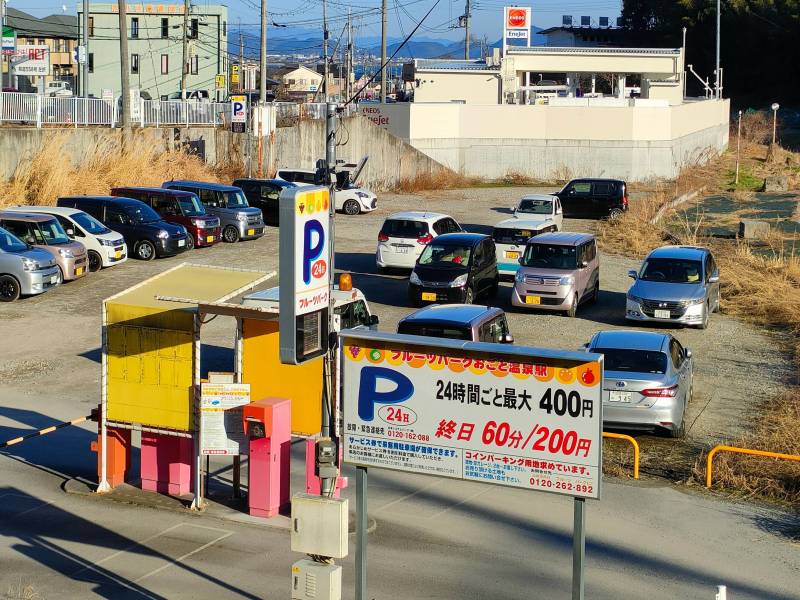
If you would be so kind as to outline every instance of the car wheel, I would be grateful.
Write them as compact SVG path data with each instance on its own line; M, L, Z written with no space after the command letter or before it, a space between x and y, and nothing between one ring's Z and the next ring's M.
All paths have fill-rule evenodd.
M473 288L467 288L465 295L464 305L465 304L469 305L473 303L474 299L474 293L472 289Z
M56 285L60 285L64 283L64 275L62 270L60 266L57 266L58 270L57 277Z
M188 234L186 238L186 249L187 251L192 250L195 248L195 243L194 238L192 234Z
M622 216L624 211L618 208L615 208L610 211L609 216L609 220L614 220L618 219Z
M101 257L97 252L93 251L88 251L88 267L90 272L95 272L99 271L102 267L102 261Z
M702 319L701 324L700 322L699 328L704 330L708 328L709 322L710 306L708 302L707 302L704 308Z
M685 437L685 415L682 415L681 422L679 426L675 428L669 430L669 434L671 438L676 439L681 439Z
M573 318L576 316L578 305L578 297L576 293L573 297L572 303L570 307L566 312L566 315L571 318Z
M224 228L222 236L225 242L230 243L236 243L239 239L239 232L237 228L231 225Z
M599 298L600 288L600 284L599 277L594 288L594 289L590 298L590 302L594 304L598 302Z
M146 240L144 240L137 243L135 249L136 256L140 259L145 261L149 261L154 259L156 254L154 245L150 242Z
M16 278L10 275L2 275L0 278L0 302L13 302L19 298L21 291L20 285Z
M345 202L343 206L343 212L346 214L351 216L359 214L360 210L360 207L358 202L354 200L350 199Z

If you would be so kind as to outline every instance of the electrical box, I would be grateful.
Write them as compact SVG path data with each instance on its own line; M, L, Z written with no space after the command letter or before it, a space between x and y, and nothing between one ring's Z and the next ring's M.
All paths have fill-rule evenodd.
M341 589L342 569L340 565L318 563L307 559L303 559L293 564L291 582L291 600L341 600Z
M347 557L348 551L348 500L325 497L307 494L297 494L292 498L291 509L291 551L335 558Z

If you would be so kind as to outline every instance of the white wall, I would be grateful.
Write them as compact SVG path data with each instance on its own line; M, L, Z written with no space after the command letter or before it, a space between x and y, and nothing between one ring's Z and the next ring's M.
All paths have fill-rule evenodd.
M419 84L414 83L414 102L450 102L457 101L474 104L497 104L500 100L500 73L473 72L427 72L419 69L416 74Z

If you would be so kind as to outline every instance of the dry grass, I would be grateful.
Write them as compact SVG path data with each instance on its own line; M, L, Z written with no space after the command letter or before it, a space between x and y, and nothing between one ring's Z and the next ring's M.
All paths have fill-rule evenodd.
M107 137L86 148L77 164L73 164L64 158L65 138L58 133L45 137L41 147L29 160L21 161L13 177L7 181L0 181L0 206L19 204L42 205L54 204L59 196L75 194L108 194L111 188L119 185L160 186L163 181L175 178L196 179L218 181L218 175L198 157L190 155L183 151L170 151L161 146L155 146L142 135L135 133L122 145L116 137Z
M468 187L473 187L482 181L476 178L467 177L446 169L442 169L434 172L419 174L413 177L402 178L395 187L395 191L399 192L412 193L428 190L454 189Z
M676 222L680 225L668 235L661 226L652 224L651 220L661 206L692 186L704 185L714 191L724 188L726 183L719 175L732 158L728 155L710 163L708 167L694 169L676 182L653 186L650 193L632 203L631 210L616 221L601 223L599 227L600 244L605 251L641 258L654 248L666 243L699 244L712 247L722 274L722 311L744 321L785 334L775 343L792 353L797 368L785 394L777 398L764 399L749 434L738 440L732 441L732 445L792 454L800 454L800 312L800 258L784 253L783 246L776 243L772 252L755 254L747 244L701 238L700 234L705 217L701 214L692 220L685 216ZM756 496L786 502L800 502L800 463L727 454L715 459L715 485L743 495ZM760 164L757 155L765 156L766 148L752 144L747 153L756 168ZM757 140L763 138L758 119L751 118L747 135ZM697 456L694 474L702 482L705 476L705 455ZM785 152L784 164L793 165L798 157ZM742 193L740 200L750 201L751 195ZM761 160L763 170L771 169Z

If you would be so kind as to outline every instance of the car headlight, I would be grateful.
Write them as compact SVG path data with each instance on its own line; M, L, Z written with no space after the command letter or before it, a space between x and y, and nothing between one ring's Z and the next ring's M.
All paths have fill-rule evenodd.
M468 274L464 273L466 274L461 275L456 278L450 283L450 287L461 287L466 285L468 278Z
M27 258L23 258L23 271L34 271L39 269L39 264L35 261Z
M102 238L98 238L99 243L104 246L113 246L117 243L116 242L115 240L104 239Z
M572 276L563 276L565 277L561 277L559 281L559 285L565 286L574 284L574 277Z
M164 230L160 230L156 235L159 239L166 239L169 237L169 233L168 232Z
M420 279L417 274L413 271L412 271L409 279L410 283L416 285L421 285L422 283Z
M519 271L515 274L515 282L518 283L523 283L525 278L525 274L523 272Z
M242 222L246 222L248 218L248 216L244 214L237 214L236 219L237 217L237 220Z
M369 198L369 194L366 193L361 191L357 191L356 194L357 197L365 199Z
M697 305L701 305L705 303L706 299L702 297L700 298L687 300L686 303L688 306Z
M206 226L206 222L204 220L200 219L191 219L191 222L193 226L200 228L202 228Z
M72 250L70 249L63 249L59 248L58 251L61 256L65 258L74 258L74 254Z
M635 303L641 304L643 300L642 299L642 298L636 296L629 293L625 295L627 299L628 300Z

